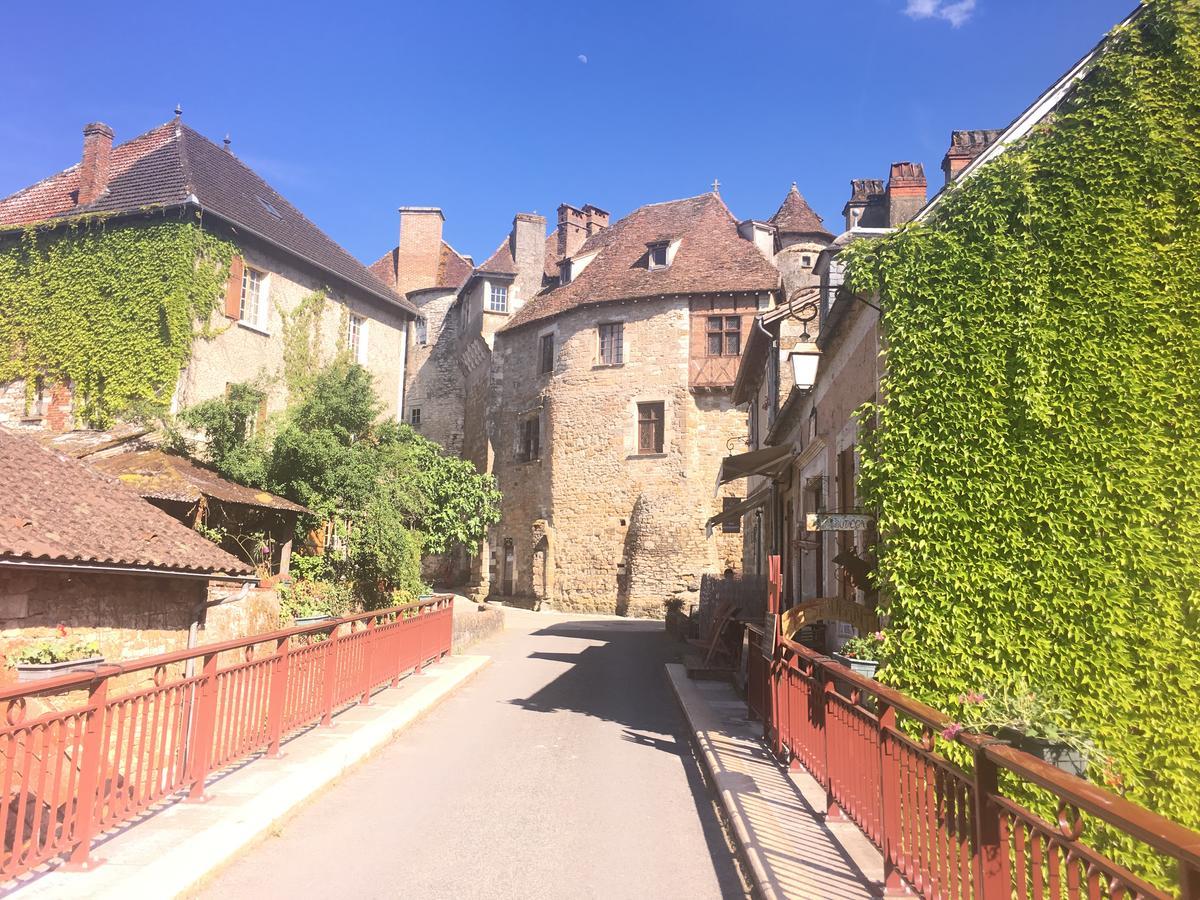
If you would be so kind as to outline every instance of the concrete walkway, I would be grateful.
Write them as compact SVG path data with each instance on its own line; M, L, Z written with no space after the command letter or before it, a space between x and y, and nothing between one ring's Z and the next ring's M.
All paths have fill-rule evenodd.
M471 649L492 656L492 663L450 699L220 873L200 895L213 898L320 897L509 898L688 898L744 897L746 892L689 746L687 729L663 670L673 650L659 623L507 610L506 632Z
M880 854L852 822L824 823L825 792L804 770L789 773L772 758L761 740L762 723L748 721L746 705L727 682L689 680L683 665L667 665L668 674L691 729L707 773L717 791L748 868L758 896L768 900L791 898L804 900L867 900L882 893L883 864Z

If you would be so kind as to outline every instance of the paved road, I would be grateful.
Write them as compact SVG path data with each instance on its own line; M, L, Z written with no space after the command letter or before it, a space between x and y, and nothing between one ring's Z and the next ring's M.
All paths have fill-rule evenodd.
M742 885L686 741L685 727L661 667L669 646L659 623L508 611L506 632L471 651L492 655L493 663L460 691L380 753L308 805L280 830L215 877L202 898L324 897L501 898L688 898L745 897Z

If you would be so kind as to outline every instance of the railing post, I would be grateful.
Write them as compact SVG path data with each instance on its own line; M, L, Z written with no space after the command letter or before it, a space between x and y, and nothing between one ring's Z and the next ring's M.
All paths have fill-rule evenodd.
M823 737L826 798L826 822L844 821L847 817L835 798L832 760L840 749L832 745L829 710L832 704L831 697L835 692L833 676L827 667L821 665L822 694L818 727Z
M326 646L323 669L323 713L320 725L326 727L331 727L336 683L338 632L340 625L335 625L330 631L327 639L324 643Z
M975 870L979 880L976 893L979 900L1009 900L1012 892L1006 863L1007 851L1007 840L1000 810L991 798L998 793L998 769L980 746L974 750L974 786Z
M422 606L418 606L415 611L416 624L414 630L416 635L417 651L417 656L414 674L419 675L422 673L424 658L424 647L423 634L425 626L426 618L424 614L425 608Z
M80 777L72 836L75 845L65 868L72 870L84 870L93 868L103 861L90 858L91 843L102 813L100 775L104 756L103 739L109 681L109 676L103 676L94 681L89 689L88 709L80 763Z
M219 686L217 676L217 653L205 654L200 683L196 689L198 695L190 738L189 758L192 762L190 774L191 786L187 800L191 802L204 802L207 798L205 794L205 782L209 773L215 729Z
M901 851L900 788L899 760L894 742L889 739L889 734L896 729L897 721L895 708L880 699L878 720L880 764L880 820L882 832L882 850L884 870L884 897L909 896L911 892L904 885L898 865Z
M1192 865L1187 862L1180 861L1180 894L1181 900L1200 900L1200 867Z
M278 640L271 678L268 713L269 745L267 753L268 758L277 759L282 757L280 748L287 690L290 649L290 638L286 636Z
M370 705L371 695L371 689L373 682L373 674L372 667L375 656L374 647L376 640L376 617L372 616L368 621L366 628L367 632L363 640L364 645L363 654L363 688L360 698L360 705L365 706Z

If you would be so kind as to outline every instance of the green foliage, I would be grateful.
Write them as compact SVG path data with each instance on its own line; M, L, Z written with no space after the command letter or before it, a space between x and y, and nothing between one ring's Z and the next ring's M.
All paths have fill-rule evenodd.
M104 218L89 218L56 228L1 232L0 240L0 382L24 378L31 387L36 376L73 382L81 416L88 424L104 426L118 413L160 411L168 405L181 369L189 357L197 321L206 322L222 294L234 246L204 230L197 222L167 220L109 226Z
M1086 755L1093 753L1094 743L1070 724L1072 715L1067 704L1050 692L1032 689L1024 676L1018 676L1010 683L962 694L957 699L963 710L961 722L967 729L976 733L996 734L1005 728L1028 736L1067 746Z
M328 556L331 579L352 579L363 602L373 607L416 598L425 588L420 579L421 552L444 552L458 546L477 547L488 525L499 518L499 495L492 476L478 474L470 464L444 455L438 446L393 420L377 423L380 406L368 371L341 359L311 375L306 390L282 415L272 438L243 427L249 408L241 388L184 413L180 418L209 435L208 460L228 478L281 494L312 509L315 516L301 523L302 532L330 521L338 522L340 540Z
M1200 721L1193 704L1200 691L1200 236L1200 8L1196 0L1157 0L1109 43L1087 79L1042 127L945 196L929 223L851 247L848 285L882 298L887 373L876 428L864 453L861 485L880 518L879 574L891 616L891 663L882 677L927 702L954 711L961 690L1023 675L1062 698L1063 714L1115 760L1129 798L1193 828L1200 828ZM1146 848L1096 826L1090 836L1104 852L1162 882L1170 876Z
M93 658L100 655L99 645L96 640L69 640L63 637L34 642L25 645L8 656L8 661L13 665L40 664L48 664Z
M281 624L288 625L294 618L325 615L336 617L349 614L354 606L354 597L349 582L338 580L334 571L326 557L297 554L291 558L291 583L280 584L278 588L280 603Z

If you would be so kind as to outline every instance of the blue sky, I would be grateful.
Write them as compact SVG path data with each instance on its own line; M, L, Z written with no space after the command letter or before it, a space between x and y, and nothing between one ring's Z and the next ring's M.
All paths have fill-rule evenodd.
M229 131L235 152L352 253L369 263L396 243L398 205L438 205L446 212L445 238L481 262L505 235L516 211L540 211L552 225L559 202L597 204L618 217L641 204L702 193L719 177L722 195L738 217L770 217L794 179L835 234L851 177L885 177L891 160L922 161L934 191L941 184L940 161L953 128L1003 127L1132 8L1135 0L799 0L749 3L702 0L585 3L525 2L233 2L96 4L73 0L60 4L19 3L5 10L5 88L0 98L0 197L77 161L83 123L105 120L123 141L170 118L178 101L187 122L217 142Z

